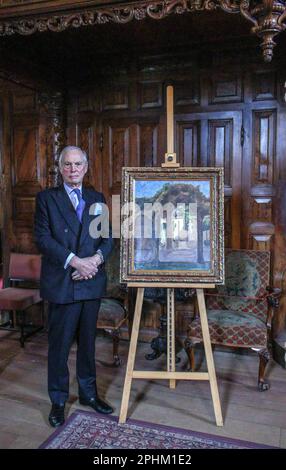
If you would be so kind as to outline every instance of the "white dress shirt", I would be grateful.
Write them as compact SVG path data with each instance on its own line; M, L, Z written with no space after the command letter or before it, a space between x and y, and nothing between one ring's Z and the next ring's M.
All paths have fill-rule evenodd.
M75 210L76 210L77 207L79 203L78 197L76 193L74 191L75 188L72 188L65 183L64 182L64 187L66 192L70 199ZM72 251L68 256L66 260L64 265L64 269L68 269L67 268L71 260L75 255ZM96 253L100 256L101 260L101 263L105 262L104 261L103 255L100 249ZM81 186L77 188L79 189L81 194L82 194L82 185L79 185Z

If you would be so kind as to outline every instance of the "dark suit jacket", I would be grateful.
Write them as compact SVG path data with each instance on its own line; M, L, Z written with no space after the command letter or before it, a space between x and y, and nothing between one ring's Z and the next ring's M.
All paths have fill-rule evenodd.
M64 265L68 255L72 252L81 258L94 255L99 248L101 250L105 261L111 251L113 246L112 238L109 232L109 238L92 238L89 233L90 223L99 215L89 215L90 206L95 203L106 203L103 194L96 191L92 188L82 188L82 195L86 204L82 220L82 227L67 193L63 186L45 190L37 194L35 217L35 234L37 246L42 254L42 262L40 288L42 298L46 299L51 302L63 304L81 300L100 298L105 293L106 283L105 265L101 265L95 277L89 280L73 281L71 277L73 268L69 266L64 270Z

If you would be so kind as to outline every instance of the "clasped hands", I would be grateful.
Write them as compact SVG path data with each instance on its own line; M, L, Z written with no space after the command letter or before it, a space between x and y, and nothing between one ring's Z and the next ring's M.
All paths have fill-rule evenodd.
M93 255L95 256L81 258L74 256L71 260L69 264L76 270L72 273L72 279L75 281L82 280L86 280L90 279L94 277L98 271L98 268L101 263L101 257L97 254Z

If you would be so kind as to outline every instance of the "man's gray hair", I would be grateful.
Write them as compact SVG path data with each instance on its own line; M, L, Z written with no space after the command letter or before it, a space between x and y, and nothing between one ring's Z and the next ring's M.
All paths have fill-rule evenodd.
M83 151L80 147L74 146L66 146L61 152L59 158L59 167L62 168L63 164L64 157L70 152L76 151L82 154L82 156L85 162L88 163L87 155L85 151Z

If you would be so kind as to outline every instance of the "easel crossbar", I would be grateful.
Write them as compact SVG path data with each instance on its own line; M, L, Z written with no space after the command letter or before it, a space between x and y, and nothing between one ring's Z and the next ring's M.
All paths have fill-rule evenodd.
M133 371L132 377L136 379L162 379L167 380L165 379L192 380L209 380L209 374L206 372L177 372L155 371Z

